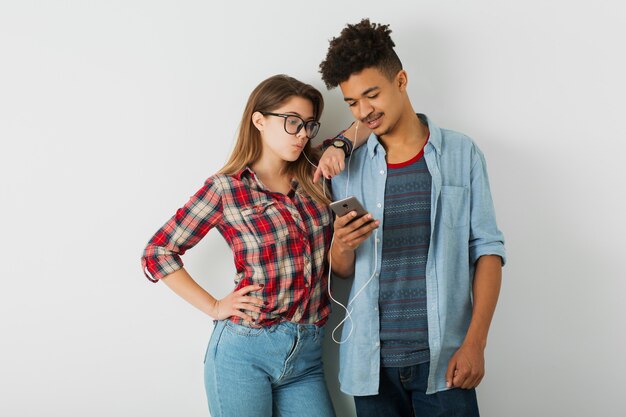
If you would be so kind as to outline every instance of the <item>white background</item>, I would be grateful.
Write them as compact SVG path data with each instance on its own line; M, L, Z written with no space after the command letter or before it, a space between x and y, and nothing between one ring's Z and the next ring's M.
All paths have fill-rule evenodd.
M327 101L320 138L331 136L351 120L338 90L326 91L317 72L330 40L347 24L368 16L375 22L390 23L399 54L410 77L409 92L416 110L427 114L438 124L473 136L486 155L499 224L506 236L509 262L504 271L504 283L487 350L487 375L478 392L482 416L623 416L626 289L624 268L626 127L625 122L624 2L618 1L317 1L313 2L107 1L1 1L0 11L0 416L206 416L201 360L212 328L209 319L176 297L162 284L150 284L141 274L139 256L149 237L227 159L247 95L261 80L276 73L287 73L321 88ZM215 230L183 258L193 277L219 297L230 291L234 269L228 248ZM354 416L351 400L337 392L337 349L326 342L327 377L339 417Z

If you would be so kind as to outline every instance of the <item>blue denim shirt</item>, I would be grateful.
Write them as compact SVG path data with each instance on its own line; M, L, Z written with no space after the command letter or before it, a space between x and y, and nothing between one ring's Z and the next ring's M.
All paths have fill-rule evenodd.
M468 329L472 312L472 285L475 263L481 255L499 255L505 264L504 236L497 226L484 157L472 140L463 134L439 128L428 118L430 137L424 149L424 156L432 178L431 209L431 240L426 269L427 302L430 360L427 394L447 389L445 378L448 361L461 345ZM373 133L365 145L354 151L348 169L332 179L335 200L354 194L375 219L381 220L377 235L373 234L357 248L354 279L350 294L351 321L346 322L342 331L342 341L346 338L353 324L353 334L340 347L340 364L339 377L341 390L346 394L360 396L378 394L380 361L379 316L378 306L379 294L379 282L377 278L381 268L385 181L387 176L386 152ZM372 274L377 274L355 300L354 295L361 290Z

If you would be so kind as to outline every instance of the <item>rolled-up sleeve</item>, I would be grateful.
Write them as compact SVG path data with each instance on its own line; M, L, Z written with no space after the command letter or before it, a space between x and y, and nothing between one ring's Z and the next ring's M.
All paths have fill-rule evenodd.
M475 147L475 151L471 175L470 229L469 244L469 255L470 261L473 265L481 256L488 255L497 255L501 257L503 266L506 262L506 256L503 233L497 227L495 212L492 199L484 156L480 150Z
M209 230L219 223L222 217L222 205L219 185L212 176L205 183L203 187L194 194L184 206L178 209L175 215L171 218L152 236L144 250L141 260L144 273L149 280L156 282L162 278L182 268L183 264L181 257L186 251L194 246L206 235Z

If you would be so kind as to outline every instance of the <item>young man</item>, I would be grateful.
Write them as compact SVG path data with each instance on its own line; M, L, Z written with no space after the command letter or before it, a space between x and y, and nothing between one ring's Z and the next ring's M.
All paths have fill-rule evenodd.
M407 74L394 50L388 26L364 21L344 28L339 37L332 39L326 58L320 65L323 80L328 88L339 87L357 122L348 131L329 142L316 176L339 174L332 179L335 200L354 194L370 213L356 220L353 213L335 219L335 241L331 250L333 272L340 277L354 276L349 303L352 321L346 323L345 338L352 324L354 333L340 346L340 382L342 391L354 396L358 417L427 416L479 416L475 388L484 376L484 350L501 283L501 268L505 261L504 239L496 223L483 154L468 136L438 127L429 118L414 111L407 93ZM359 133L373 131L367 140L357 138L351 160L344 161L344 154L353 150L347 137L354 137L357 124Z

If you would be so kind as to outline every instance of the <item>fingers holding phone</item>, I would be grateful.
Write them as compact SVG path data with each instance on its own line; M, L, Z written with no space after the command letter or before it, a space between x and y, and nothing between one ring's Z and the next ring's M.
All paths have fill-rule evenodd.
M378 220L374 220L372 214L368 213L359 217L356 211L352 211L346 215L336 218L334 223L335 237L335 244L339 245L344 249L354 250L365 240L370 237L370 236L375 229L379 227L380 222Z
M374 220L372 215L365 210L356 197L351 196L342 200L336 201L330 204L331 209L337 214L334 224L335 238L335 243L343 250L355 250L362 242L368 238L371 234L380 224L379 220Z

